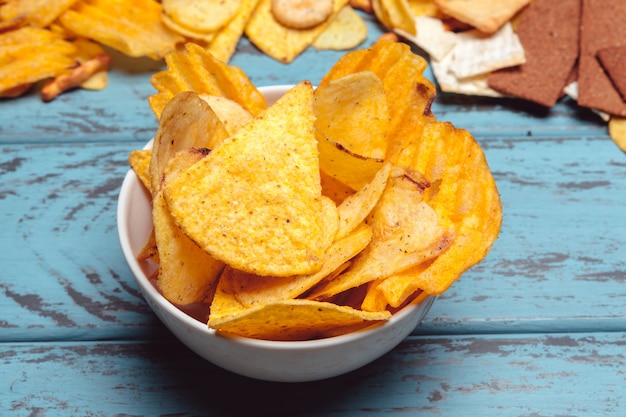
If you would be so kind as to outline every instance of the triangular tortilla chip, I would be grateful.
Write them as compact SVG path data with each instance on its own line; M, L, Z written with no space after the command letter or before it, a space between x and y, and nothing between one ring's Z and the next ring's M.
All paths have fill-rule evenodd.
M303 81L289 91L272 106L235 134L219 144L207 157L165 186L165 194L171 211L177 223L191 239L213 256L240 270L264 276L284 276L314 273L322 267L324 253L329 242L324 235L324 224L317 144L314 133L313 90L310 82Z

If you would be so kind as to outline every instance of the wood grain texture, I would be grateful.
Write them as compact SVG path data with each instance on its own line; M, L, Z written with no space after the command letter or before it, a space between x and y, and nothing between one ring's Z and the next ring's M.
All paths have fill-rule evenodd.
M3 395L0 399L0 413L17 417L59 415L78 416L173 416L230 416L253 415L292 416L348 415L381 416L435 416L448 415L473 417L478 415L503 417L546 416L586 417L591 415L622 416L625 403L623 398L626 337L624 333L569 334L408 338L392 352L373 363L352 373L329 380L297 384L271 383L243 378L217 368L203 361L176 342L130 343L108 342L50 344L6 344L0 356L0 382Z

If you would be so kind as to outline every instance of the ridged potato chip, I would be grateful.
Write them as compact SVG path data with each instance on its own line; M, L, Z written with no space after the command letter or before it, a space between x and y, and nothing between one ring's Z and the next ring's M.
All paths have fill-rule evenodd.
M82 0L59 16L60 24L74 33L101 43L132 57L146 56L155 59L161 59L167 52L175 49L177 44L183 42L184 38L164 25L161 19L162 5L154 0L139 0L132 2L121 0Z
M344 6L331 21L330 23L320 35L314 39L312 46L319 50L345 50L354 48L364 42L367 37L368 29L362 17L350 6Z
M168 68L151 76L151 82L157 91L157 94L150 96L147 101L158 119L166 104L175 94L185 91L193 91L199 94L204 94L221 96L231 99L238 103L254 116L255 116L268 107L264 97L239 67L230 66L214 57L211 53L200 46L192 43L187 43L182 51L171 51L164 57Z

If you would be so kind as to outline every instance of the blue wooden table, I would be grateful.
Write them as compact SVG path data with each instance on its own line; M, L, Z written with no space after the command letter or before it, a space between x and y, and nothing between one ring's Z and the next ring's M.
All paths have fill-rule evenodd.
M148 77L163 64L141 59L128 59L115 54L108 88L101 92L74 91L44 105L36 94L0 102L0 416L232 416L236 415L343 416L588 416L623 416L626 411L626 155L609 139L604 121L566 98L549 111L517 100L481 98L439 94L433 107L436 117L471 131L484 149L502 196L504 219L500 236L486 260L468 272L436 301L422 325L393 351L362 369L334 379L300 384L270 383L243 378L210 365L182 346L157 320L140 295L119 248L115 217L118 192L127 167L127 153L144 145L156 131L156 121L146 101L154 91ZM316 82L344 52L307 51L287 66L260 54L248 41L242 38L231 64L240 66L257 86L291 83L306 79ZM383 32L370 20L367 47Z

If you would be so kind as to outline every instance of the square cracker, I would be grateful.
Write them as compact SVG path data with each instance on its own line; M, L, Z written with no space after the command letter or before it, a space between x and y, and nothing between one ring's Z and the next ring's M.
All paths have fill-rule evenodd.
M463 22L471 25L482 32L490 34L495 32L523 8L529 4L532 0L434 0L439 9L444 13Z
M576 62L579 50L580 0L564 0L557 2L550 0L536 0L525 10L517 29L517 33L525 51L526 63L522 65L495 71L488 76L488 85L492 88L505 94L525 99L549 107L556 103L569 79Z
M581 30L578 86L579 90L578 105L598 110L614 115L626 116L626 104L603 69L596 57L597 52L605 48L626 45L626 8L623 0L582 0Z

